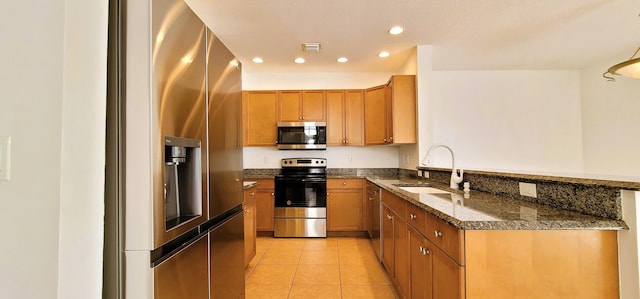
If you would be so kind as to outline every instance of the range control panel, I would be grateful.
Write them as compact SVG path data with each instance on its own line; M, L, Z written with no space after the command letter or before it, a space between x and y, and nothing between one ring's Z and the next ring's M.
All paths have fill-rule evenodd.
M285 158L287 159L282 159L281 164L282 167L326 167L326 159L322 158Z

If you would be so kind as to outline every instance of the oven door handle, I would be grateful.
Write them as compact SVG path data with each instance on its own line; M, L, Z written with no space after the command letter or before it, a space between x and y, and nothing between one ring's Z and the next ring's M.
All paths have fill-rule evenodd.
M300 180L303 182L326 182L326 179L324 178L304 178Z
M279 182L326 182L326 178L280 178L275 181Z

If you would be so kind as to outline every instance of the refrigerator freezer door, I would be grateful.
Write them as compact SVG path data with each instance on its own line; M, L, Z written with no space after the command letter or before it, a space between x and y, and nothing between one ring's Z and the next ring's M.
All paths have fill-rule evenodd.
M220 298L224 299L245 298L244 246L244 211L240 211L219 226L211 230L209 234L210 242L210 254L211 258L210 267L210 290L212 299Z
M154 299L208 299L208 293L207 283L208 277L208 237L205 235L173 256L154 268Z

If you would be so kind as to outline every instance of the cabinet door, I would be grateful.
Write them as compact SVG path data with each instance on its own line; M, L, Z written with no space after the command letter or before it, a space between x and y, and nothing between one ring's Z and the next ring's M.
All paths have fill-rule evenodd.
M435 246L431 246L433 274L432 278L433 294L433 298L463 298L464 294L463 286L462 282L464 278L464 268L458 265L455 261L448 257L445 253Z
M409 247L409 235L407 223L397 214L393 212L394 232L394 277L401 291L405 298L408 297L410 290L410 270ZM447 298L446 296L441 298Z
M344 128L346 145L357 146L364 146L364 93L360 90L349 90L345 92L345 99L344 103L345 111L345 121Z
M394 277L394 225L393 214L389 208L383 203L382 208L381 234L382 250L382 261L385 268L390 277Z
M278 121L285 122L297 122L302 121L302 91L278 91Z
M309 121L324 122L326 121L325 110L325 91L321 90L310 90L302 92L302 121Z
M386 104L385 93L386 87L383 85L365 90L365 129L365 141L367 145L379 145L387 143L387 134L386 130L387 126L386 121Z
M346 189L328 189L327 204L327 231L362 231L363 214L362 199L362 190Z
M416 143L416 131L417 105L415 79L415 75L396 75L391 78L388 85L389 99L388 105L392 105L389 112L390 123L388 124L390 135L393 143L399 144Z
M273 231L274 227L274 189L258 189L256 192L256 227L257 231Z
M249 263L256 253L256 202L257 201L253 200L244 205L245 214L244 221L244 236L245 258L245 267L249 265Z
M276 119L277 115L277 91L247 91L243 93L243 112L244 144L248 146L275 146L277 142L277 123Z
M431 255L431 250L426 239L413 229L409 229L409 237L410 275L411 279L410 288L410 298L417 299L432 299L432 278Z
M344 133L345 111L344 104L344 91L327 91L326 97L327 113L326 121L327 125L327 146L335 146L344 145L345 140Z

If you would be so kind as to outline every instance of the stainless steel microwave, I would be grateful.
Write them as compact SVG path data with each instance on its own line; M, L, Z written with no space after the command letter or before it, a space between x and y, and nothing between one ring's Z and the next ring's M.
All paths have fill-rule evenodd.
M326 150L326 122L278 122L277 126L278 144L278 149L299 149L303 150L307 149L316 150Z

